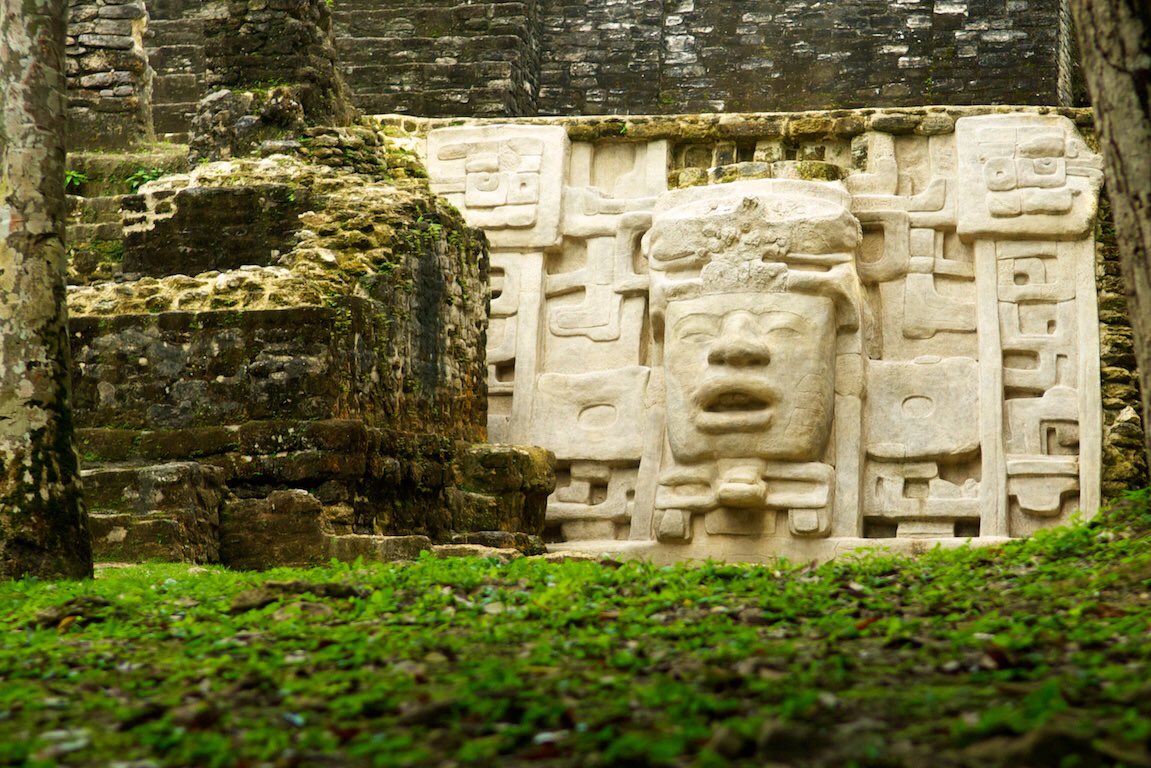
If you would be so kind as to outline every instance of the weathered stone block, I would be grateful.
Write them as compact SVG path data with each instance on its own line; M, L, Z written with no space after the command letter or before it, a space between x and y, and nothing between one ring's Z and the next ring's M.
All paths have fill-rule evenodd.
M219 557L219 513L228 493L221 470L192 462L175 462L161 465L88 469L82 472L89 511L95 558L100 561L127 561L160 560L188 562L216 562Z
M323 507L315 497L303 490L283 490L274 492L264 499L236 499L226 505L220 516L220 561L232 569L254 570L280 566L304 566L321 564L329 559L327 539L323 524Z
M125 210L137 215L126 218L123 271L155 276L178 274L192 275L211 270L222 271L246 265L268 265L291 247L293 235L299 228L298 215L308 208L308 191L286 184L264 184L255 186L217 187L193 187L179 191L167 200L164 214L144 195L125 198L123 205Z
M499 493L505 491L521 491L529 493L551 493L555 484L555 457L549 450L527 446L491 444L476 444L468 447L457 460L458 485L465 490L481 493Z
M527 555L535 555L542 554L546 549L542 540L539 536L521 532L497 531L472 531L455 534L452 538L452 543L476 545L487 547L503 549L515 549Z
M353 535L328 536L326 540L328 557L345 562L352 562L359 559L369 562L388 562L417 559L421 552L433 550L433 542L429 537L417 535L397 536L363 535Z

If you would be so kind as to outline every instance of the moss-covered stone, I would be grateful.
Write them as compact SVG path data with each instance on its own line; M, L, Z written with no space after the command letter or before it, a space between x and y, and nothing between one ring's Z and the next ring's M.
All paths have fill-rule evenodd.
M99 561L129 561L161 560L191 562L219 562L218 530L220 509L228 495L223 473L219 469L194 462L183 461L153 465L100 467L83 471L93 545L94 558Z
M236 499L228 503L222 511L220 522L220 561L234 569L262 569L278 565L318 565L329 560L327 537L323 524L323 506L314 496L302 490L277 490L262 499Z

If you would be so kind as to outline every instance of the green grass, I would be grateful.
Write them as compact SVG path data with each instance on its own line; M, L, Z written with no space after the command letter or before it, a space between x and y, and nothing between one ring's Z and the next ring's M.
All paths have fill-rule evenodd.
M541 765L1048 766L1151 765L1151 517L1145 491L1096 520L1001 547L932 552L916 559L864 554L825 565L655 567L642 564L431 559L397 565L335 564L319 569L240 573L181 565L148 565L103 571L96 581L0 583L0 765L243 766Z

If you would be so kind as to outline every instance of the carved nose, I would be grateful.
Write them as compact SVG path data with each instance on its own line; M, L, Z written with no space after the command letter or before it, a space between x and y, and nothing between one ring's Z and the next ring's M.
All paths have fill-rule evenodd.
M728 318L724 323L721 334L711 346L708 356L708 363L718 365L749 366L770 364L771 355L767 344L757 332L753 318L742 314Z

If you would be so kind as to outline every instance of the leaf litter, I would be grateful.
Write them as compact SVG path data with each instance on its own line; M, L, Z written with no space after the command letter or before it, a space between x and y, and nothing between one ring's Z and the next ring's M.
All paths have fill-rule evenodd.
M59 766L507 766L1151 766L1151 514L1145 490L1090 522L997 547L933 551L912 560L873 552L815 564L657 566L618 562L423 558L408 564L332 564L323 568L238 574L211 567L154 564L105 571L94 582L9 582L0 586L0 765Z

